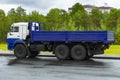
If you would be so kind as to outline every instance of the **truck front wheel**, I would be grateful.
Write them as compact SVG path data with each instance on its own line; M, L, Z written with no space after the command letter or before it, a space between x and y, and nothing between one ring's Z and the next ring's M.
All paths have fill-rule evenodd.
M17 44L14 49L14 54L17 58L22 59L26 58L27 54L27 51L26 47L22 44Z
M76 45L72 47L71 52L71 57L75 60L84 60L86 58L87 54L86 53L86 48L85 50L84 46L80 45Z
M55 49L55 55L58 59L63 60L68 59L70 54L69 53L69 47L67 45L61 44L62 45L58 45Z

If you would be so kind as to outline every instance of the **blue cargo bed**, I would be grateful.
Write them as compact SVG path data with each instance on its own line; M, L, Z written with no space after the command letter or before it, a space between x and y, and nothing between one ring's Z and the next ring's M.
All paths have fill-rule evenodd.
M31 31L31 42L38 42L43 41L48 42L46 41L53 42L57 41L62 42L99 42L108 43L112 43L114 40L114 36L113 32L109 31Z

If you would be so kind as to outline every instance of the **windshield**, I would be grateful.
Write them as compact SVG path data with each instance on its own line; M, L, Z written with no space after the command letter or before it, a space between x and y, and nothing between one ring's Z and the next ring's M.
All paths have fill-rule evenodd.
M10 30L10 32L19 32L19 27L15 26L15 27L12 26Z

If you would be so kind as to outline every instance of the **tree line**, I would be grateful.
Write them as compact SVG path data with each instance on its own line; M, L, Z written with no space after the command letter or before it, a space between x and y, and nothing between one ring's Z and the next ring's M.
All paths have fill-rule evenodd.
M4 11L5 10L0 9L0 43L5 43L6 41L6 36L9 31L9 27L10 27L12 23L19 22L28 22L32 21L44 23L46 27L45 29L47 30L51 30L55 31L59 30L66 31L66 30L73 31L78 31L85 30L83 31L96 30L107 30L114 31L115 35L115 44L120 44L120 10L114 8L109 11L111 12L106 12L102 13L99 9L95 8L92 9L91 13L86 12L86 11L83 6L79 3L77 3L73 5L70 12L65 11L67 10L55 8L49 10L49 13L48 11L47 15L40 14L40 13L36 11L32 11L31 13L27 14L26 15L26 10L20 6L19 6L15 9L16 8L12 8L9 12L8 10L7 16Z

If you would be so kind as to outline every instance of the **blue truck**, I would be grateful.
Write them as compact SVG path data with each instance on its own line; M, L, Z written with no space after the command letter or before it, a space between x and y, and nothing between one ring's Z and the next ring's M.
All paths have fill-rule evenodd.
M14 55L18 58L22 59L27 57L28 58L32 58L36 57L39 53L41 51L51 51L58 59L63 60L69 59L80 60L84 60L90 58L95 55L100 54L104 54L104 50L108 48L109 48L110 44L114 42L114 33L110 31L48 31L42 30L43 26L39 23L35 22L20 22L16 23L13 23L10 28L10 32L7 34L7 38L8 48L10 50L14 50Z

